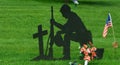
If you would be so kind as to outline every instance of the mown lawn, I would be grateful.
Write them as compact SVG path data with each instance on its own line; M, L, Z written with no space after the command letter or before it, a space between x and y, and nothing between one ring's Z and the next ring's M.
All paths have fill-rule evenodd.
M46 1L42 0L0 0L0 65L69 65L69 62L72 61L76 60L79 63L83 64L83 61L79 60L79 51L78 47L79 45L77 42L71 41L71 60L68 60L64 61L60 60L52 61L54 60L49 61L45 60L35 61L30 61L30 60L39 55L38 48L38 41L37 39L33 39L32 35L37 32L37 26L41 24L43 26L43 30L48 30L49 32L50 22L49 24L50 18L50 8L52 4L54 8L54 14L55 20L63 24L65 23L66 19L64 19L59 11L60 8L64 2L65 1L53 0L55 1L50 0ZM120 26L119 28L120 22L120 7L120 1L118 0L79 0L81 4L76 7L71 1L69 4L72 10L73 11L77 13L79 15L86 26L91 31L93 35L93 39L94 45L98 48L104 48L105 50L103 59L99 60L95 60L90 62L89 65L120 65L120 51L119 53L120 48L118 48L115 50L112 46L112 44L114 41L112 33L112 29L109 29L108 35L106 39L102 38L102 34L106 19L109 12L110 12L112 17L115 34L116 41L119 43L120 41ZM62 57L62 47L57 47L55 44L54 46L54 56L55 58L59 58ZM44 38L44 47L46 47L46 40L47 42L48 35L45 35ZM55 32L59 30L60 29L55 28Z

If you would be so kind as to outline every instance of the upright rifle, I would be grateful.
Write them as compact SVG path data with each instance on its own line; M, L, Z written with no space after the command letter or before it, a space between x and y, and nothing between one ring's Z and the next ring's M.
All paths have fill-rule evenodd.
M54 27L52 22L54 21L54 17L53 17L53 6L51 6L50 33L47 41L47 48L46 48L45 55L47 56L47 53L48 53L48 57L52 59L53 58L53 43L54 43ZM49 46L49 49L48 49L48 46ZM50 46L49 46L50 45ZM49 50L49 51L48 50Z

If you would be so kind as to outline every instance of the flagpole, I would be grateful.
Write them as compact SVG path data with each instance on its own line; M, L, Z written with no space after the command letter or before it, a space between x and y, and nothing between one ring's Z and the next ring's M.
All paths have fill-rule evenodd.
M113 26L113 23L112 26L112 30L114 42L116 41L115 34Z
M113 22L112 24L112 30L114 42L113 43L114 52L114 56L115 60L116 58L117 51L116 51L118 47L118 43L116 42L115 33L113 25Z
M114 42L116 41L115 34L113 26L113 22L112 25L112 30ZM111 14L109 12L109 15L112 23L112 21Z
M109 12L108 16L104 29L103 33L103 37L106 37L108 29L111 27L112 28L112 32L114 41L112 44L112 45L114 49L114 53L113 51L114 57L115 59L116 57L115 58L116 54L116 48L118 48L118 42L116 41L115 34L112 22L112 19L110 14Z
M113 38L114 39L113 44L114 52L113 50L114 54L114 59L116 59L116 53L117 55L116 49L115 45L116 47L116 41L115 34L113 26L113 23L112 26Z

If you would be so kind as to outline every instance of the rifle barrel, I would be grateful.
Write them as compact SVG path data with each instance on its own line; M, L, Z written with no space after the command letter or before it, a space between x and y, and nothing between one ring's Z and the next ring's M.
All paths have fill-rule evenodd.
M54 19L53 14L53 6L51 6L51 19Z

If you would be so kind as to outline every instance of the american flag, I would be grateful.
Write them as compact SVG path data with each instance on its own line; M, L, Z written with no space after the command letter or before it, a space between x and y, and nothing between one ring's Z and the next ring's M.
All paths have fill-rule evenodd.
M112 28L112 21L110 13L109 12L108 17L106 21L106 23L104 27L103 34L104 39L105 38L108 32L108 30L111 26Z

